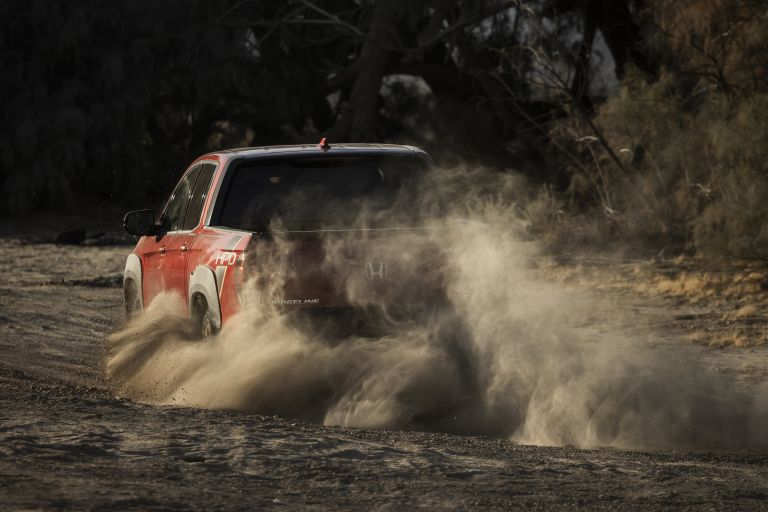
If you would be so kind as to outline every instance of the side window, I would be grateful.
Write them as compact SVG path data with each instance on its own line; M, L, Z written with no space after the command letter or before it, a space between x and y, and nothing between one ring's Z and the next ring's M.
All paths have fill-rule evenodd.
M183 230L192 230L198 225L202 211L208 192L211 180L215 169L215 165L210 163L206 163L202 165L193 189L183 225Z
M179 183L168 201L161 220L161 224L163 231L168 232L181 230L187 208L195 181L202 165L198 165L188 172Z

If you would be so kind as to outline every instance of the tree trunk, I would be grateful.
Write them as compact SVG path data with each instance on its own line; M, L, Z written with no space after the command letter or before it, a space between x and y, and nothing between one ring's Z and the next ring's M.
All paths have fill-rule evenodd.
M589 91L591 68L591 57L595 35L598 27L602 20L602 9L601 0L588 0L584 2L583 11L583 32L576 64L575 74L571 86L571 93L574 103L580 108L587 110L591 110L591 101L589 97Z
M597 30L600 30L615 62L615 70L618 77L623 78L626 63L632 62L648 74L656 75L656 67L643 50L640 27L634 19L627 0L583 0L582 11L584 27L574 78L571 86L571 90L575 103L586 110L592 108L588 92L590 79L592 47ZM570 6L576 2L560 2Z
M358 71L350 96L349 102L344 106L341 116L330 134L331 141L374 141L377 137L376 124L379 93L385 68L393 47L398 46L397 26L408 3L401 0L377 0L374 10L371 26L359 57L355 65Z

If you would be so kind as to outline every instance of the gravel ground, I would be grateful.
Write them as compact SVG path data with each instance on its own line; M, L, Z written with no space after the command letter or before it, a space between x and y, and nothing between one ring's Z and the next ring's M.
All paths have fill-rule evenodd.
M734 451L631 451L527 446L500 439L421 432L360 430L300 423L286 419L224 411L144 405L111 397L103 380L104 339L122 323L122 292L114 285L129 247L92 247L37 244L0 238L0 496L3 510L231 510L262 508L295 509L469 509L473 508L590 509L768 509L768 450ZM677 342L669 350L672 358L690 350L703 351L711 366L749 387L765 382L768 352L764 347L714 349ZM624 295L635 329L641 333L645 325L663 325L673 341L699 317L680 307Z

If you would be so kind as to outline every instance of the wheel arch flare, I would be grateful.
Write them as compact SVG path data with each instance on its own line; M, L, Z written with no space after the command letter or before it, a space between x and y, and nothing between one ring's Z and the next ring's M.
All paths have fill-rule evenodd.
M129 281L132 281L138 295L139 306L143 309L144 307L143 286L142 277L142 263L140 257L134 253L128 255L123 275L123 290L125 291Z

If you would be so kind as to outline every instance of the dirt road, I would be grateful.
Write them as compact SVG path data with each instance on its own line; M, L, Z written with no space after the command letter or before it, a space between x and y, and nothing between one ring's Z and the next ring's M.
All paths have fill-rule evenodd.
M114 286L128 248L39 245L8 238L0 240L0 502L2 510L248 510L260 507L295 509L469 509L474 508L609 509L768 509L768 450L759 448L737 451L631 451L527 446L501 439L418 432L362 430L297 423L289 419L201 409L150 406L111 397L104 382L104 340L122 321L121 290ZM685 357L690 350L703 357L712 372L730 375L739 386L757 391L765 381L768 352L764 347L714 349L679 341L703 313L625 294L608 300L622 300L637 334L656 326L665 325L666 338L655 338L656 350L669 350L669 357Z

